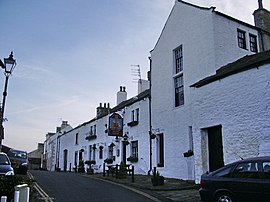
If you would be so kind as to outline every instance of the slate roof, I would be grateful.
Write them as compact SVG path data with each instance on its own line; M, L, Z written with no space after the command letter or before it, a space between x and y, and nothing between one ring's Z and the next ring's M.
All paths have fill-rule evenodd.
M216 74L212 75L201 80L191 85L190 87L194 87L198 88L205 85L232 75L235 74L254 68L258 68L260 66L270 63L270 50L262 52L256 54L250 55L245 56L239 59L234 62L228 64L216 70Z
M96 120L106 116L111 113L116 112L122 109L127 106L129 106L139 101L144 99L145 98L150 97L150 89L147 89L138 95L127 100L122 102L113 108L108 111L108 112L101 115L81 124L70 130L65 132L64 134L60 135L61 136L62 136L70 132L79 128L92 122L96 121Z

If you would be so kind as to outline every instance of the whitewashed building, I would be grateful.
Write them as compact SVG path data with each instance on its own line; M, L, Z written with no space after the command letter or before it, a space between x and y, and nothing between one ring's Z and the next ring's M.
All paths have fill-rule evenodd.
M265 39L261 44L258 39L262 40L262 29L238 20L216 11L214 7L208 8L201 7L179 0L175 4L156 44L151 53L151 79L152 113L152 131L156 136L156 157L154 163L162 174L166 176L199 181L199 177L203 172L216 169L232 161L240 158L232 152L237 152L244 157L255 156L259 146L259 140L267 139L269 135L269 108L267 108L269 101L269 64L260 68L261 63L252 63L250 59L259 60L260 56L247 57L235 62L234 61L246 55L252 55L267 48L258 46L258 44L268 45L269 31L263 31ZM270 21L269 12L263 9L260 1L261 7L254 14L255 16L263 10L263 15ZM211 81L206 85L198 87L196 83L205 78ZM252 104L256 103L256 109L249 109L253 106L247 101L252 98ZM212 75L219 75L223 71L226 76L221 78ZM269 62L269 52L263 54ZM226 74L231 68L235 69L234 73ZM245 133L249 140L243 138ZM252 143L251 148L246 144ZM211 139L210 136L218 137ZM246 62L250 62L246 67ZM215 146L210 147L211 143ZM214 76L216 80L212 81Z
M72 129L72 128L68 123L67 121L62 121L62 122L61 126L56 128L56 133L54 133L50 132L46 134L46 138L44 142L44 150L43 154L42 163L41 167L49 171L55 171L57 167L58 152L57 148L59 143L58 138L61 134L66 132Z
M135 173L140 174L151 173L153 167L157 167L162 176L199 181L200 175L206 171L212 171L230 162L243 158L254 156L258 154L261 142L270 142L270 75L270 38L270 12L263 8L262 1L259 0L259 8L254 13L256 27L216 11L214 7L208 8L198 6L180 0L176 0L173 8L158 40L154 48L151 52L150 67L151 76L150 83L150 90L148 81L139 82L138 95L129 99L123 86L117 94L117 106L111 109L109 104L99 105L96 117L74 128L56 135L48 135L45 145L47 164L48 170L59 169L65 171L74 171L80 160L95 162L91 167L96 172L102 172L104 161L111 159L113 164L118 164L122 161L135 166ZM123 118L123 136L118 138L108 135L109 117L115 112Z
M113 161L106 164L119 164L123 161L127 164L132 164L135 168L135 172L141 174L147 174L150 169L149 166L149 154L150 150L149 143L149 98L150 94L149 87L149 82L143 81L139 81L138 90L138 95L127 100L127 92L125 91L125 87L120 87L120 90L117 94L117 106L113 108L110 108L109 104L100 105L97 109L97 113L95 118L76 127L58 136L57 140L58 144L56 149L57 153L56 166L59 170L66 171L75 171L82 159L85 162L94 162L91 168L96 172L103 172L103 163L110 159ZM123 119L123 137L108 136L108 132L109 116L114 113L119 114ZM89 165L85 165L86 171L90 168Z

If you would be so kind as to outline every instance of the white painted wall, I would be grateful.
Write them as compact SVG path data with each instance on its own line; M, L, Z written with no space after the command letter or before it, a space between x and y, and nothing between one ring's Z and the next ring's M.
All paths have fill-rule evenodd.
M259 152L259 146L261 142L270 142L270 109L269 105L270 101L270 64L261 67L252 69L214 82L200 88L192 89L192 91L194 102L192 103L194 112L193 121L193 128L195 155L196 181L198 182L201 174L202 174L202 162L206 160L202 158L202 133L201 129L217 125L222 125L223 148L225 164L241 159L239 157L245 158L257 156Z
M64 150L67 149L68 151L68 171L71 163L71 167L73 170L75 159L75 152L78 152L82 149L84 149L83 158L84 161L90 160L90 146L96 144L97 150L96 148L95 155L96 164L94 167L94 172L103 172L103 165L104 161L108 156L109 151L108 146L112 143L116 144L113 150L113 154L115 157L115 161L112 163L120 165L122 158L122 138L118 138L121 140L118 142L115 141L115 137L109 136L105 131L105 124L109 125L108 124L109 120L109 114L107 116L94 120L88 122L77 127L61 136L60 141L60 152L59 165L61 170L64 170ZM138 101L131 105L126 107L115 113L119 113L123 117L124 121L124 134L127 133L129 142L138 141L139 158L138 162L132 163L135 167L135 173L140 174L147 174L149 167L149 109L149 101L147 97L145 99ZM139 124L135 126L131 127L127 125L131 120L131 114L132 110L137 110L135 109L139 108ZM85 137L90 133L90 127L96 125L96 132L97 138L92 140L86 140ZM99 146L103 145L103 158L99 160ZM126 157L129 157L131 154L131 143L127 147ZM78 145L75 145L75 141L76 133L78 133L79 140L78 141ZM93 150L92 152L91 160L93 160ZM119 150L119 155L117 155L117 150ZM138 99L135 96L134 99ZM86 165L86 170L88 167Z
M241 27L251 33L256 34L256 30L218 15L210 9L200 8L177 1L167 21L160 37L155 47L151 52L152 66L152 90L151 94L152 96L153 128L155 133L164 133L165 149L165 166L157 169L165 176L186 179L194 179L194 157L184 158L182 154L189 149L189 126L193 126L194 122L193 117L194 117L192 100L194 99L190 85L206 77L214 74L216 70L222 65L227 64L240 57L250 53L251 52L239 48L237 41L237 27ZM173 70L174 66L174 61L173 50L182 44L183 48L183 69L185 105L174 108L174 74Z

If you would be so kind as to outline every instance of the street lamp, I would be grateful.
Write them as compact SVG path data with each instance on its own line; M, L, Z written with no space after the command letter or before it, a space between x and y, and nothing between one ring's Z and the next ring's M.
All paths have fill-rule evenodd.
M0 108L0 152L2 149L2 141L4 138L4 126L3 128L4 114L5 104L6 100L7 92L8 81L9 77L14 69L16 65L16 60L13 59L13 53L12 51L8 58L4 58L4 64L0 58L0 66L1 66L3 70L4 68L5 82L3 94L3 99L2 104Z

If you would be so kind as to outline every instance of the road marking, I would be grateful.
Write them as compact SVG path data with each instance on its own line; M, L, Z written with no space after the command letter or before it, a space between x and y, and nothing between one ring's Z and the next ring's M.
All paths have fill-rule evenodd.
M37 191L41 197L45 202L53 202L53 198L49 197L49 195L36 183L38 182L34 182L34 187ZM28 174L30 178L30 179L34 179L33 175L32 174L28 172Z

